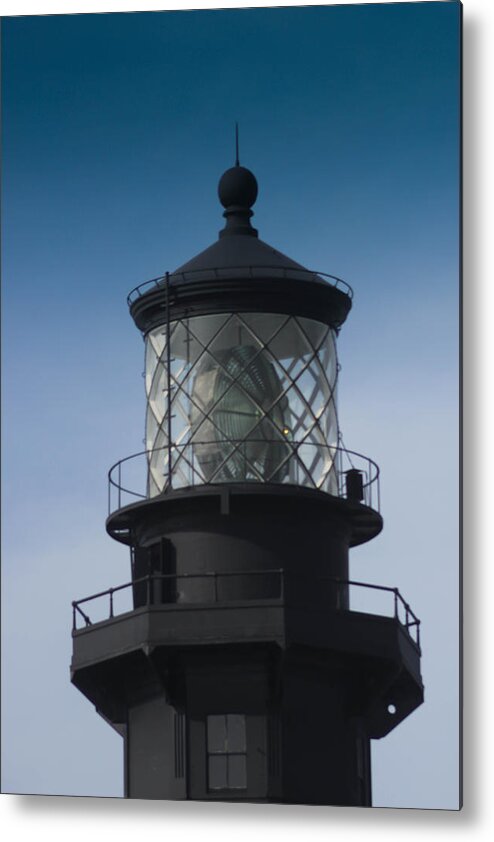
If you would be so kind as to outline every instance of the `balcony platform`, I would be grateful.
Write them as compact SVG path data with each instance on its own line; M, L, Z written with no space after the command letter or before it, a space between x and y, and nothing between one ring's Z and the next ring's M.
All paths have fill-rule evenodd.
M101 714L118 728L125 721L127 708L136 701L133 688L140 687L139 693L173 693L168 684L171 667L191 653L202 652L205 659L231 657L232 649L242 658L244 653L264 658L269 650L281 664L296 662L326 670L329 679L334 670L344 670L358 697L365 700L369 737L383 737L423 701L423 687L420 674L420 648L398 619L347 610L314 611L300 605L288 604L281 598L276 600L249 600L224 604L174 603L146 606L73 631L72 682L95 704Z

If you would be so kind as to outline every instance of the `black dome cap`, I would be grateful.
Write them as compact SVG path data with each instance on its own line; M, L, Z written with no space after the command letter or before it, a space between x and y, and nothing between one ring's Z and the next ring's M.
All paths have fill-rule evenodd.
M227 170L222 176L219 182L218 189L218 195L221 203L225 208L234 207L250 208L255 203L258 193L258 186L256 178L250 170L244 167L237 165Z

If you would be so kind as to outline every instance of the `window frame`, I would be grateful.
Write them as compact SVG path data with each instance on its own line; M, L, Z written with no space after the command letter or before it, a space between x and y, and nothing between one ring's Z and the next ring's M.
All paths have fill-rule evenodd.
M233 792L247 792L248 786L247 773L248 769L247 758L247 718L245 714L235 713L212 713L206 715L206 745L207 789L210 793ZM225 758L225 768L226 786L213 786L211 782L211 762L213 758ZM243 779L242 785L231 785L230 780L230 758L243 758L243 767L242 771ZM218 735L212 735L212 720L224 718L224 731L223 746L214 748L214 744L218 745ZM229 721L241 717L242 732L240 741L232 735L233 722ZM229 740L235 745L232 749L229 745ZM235 726L238 730L238 721Z

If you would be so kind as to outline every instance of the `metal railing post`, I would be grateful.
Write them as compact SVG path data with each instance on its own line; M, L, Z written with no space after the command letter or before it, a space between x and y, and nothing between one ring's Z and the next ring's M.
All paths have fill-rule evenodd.
M110 609L110 615L109 613L110 618L113 618L114 614L113 597L113 589L112 587L109 591Z
M170 343L171 339L170 328L170 304L169 300L170 292L170 287L169 272L166 272L165 280L166 286L166 332L167 354L167 427L168 467L168 489L172 490L172 406L171 383L171 347Z

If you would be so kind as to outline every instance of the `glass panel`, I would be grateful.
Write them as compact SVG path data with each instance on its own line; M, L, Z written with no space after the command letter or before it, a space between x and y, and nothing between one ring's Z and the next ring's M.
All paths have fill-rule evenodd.
M246 749L246 738L245 715L241 714L228 714L226 718L227 742L227 748L228 752L244 752Z
M207 716L207 748L209 753L225 752L227 749L227 716L223 714L221 715L211 715Z
M253 313L255 314L242 313L239 317L247 328L250 329L252 335L259 338L260 342L265 345L269 343L273 338L275 333L279 333L282 326L291 321L287 316L278 314L273 314Z
M210 790L224 789L228 789L227 762L227 755L213 755L208 756L208 785Z
M166 330L160 326L148 334L146 338L146 346L147 352L151 355L153 354L159 358L165 349L166 341Z
M154 412L156 416L162 418L165 411L165 396L168 386L166 375L166 369L162 361L157 360L152 375L147 378L148 384L148 398L149 406Z
M149 337L146 342L145 363L146 387L146 391L149 396L152 378L155 370L157 360L160 356L155 353L154 344L151 337Z
M189 329L189 320L178 322L172 336L171 347L172 369L172 373L179 383L185 375L195 363L198 357L203 350L203 345L197 338L193 337Z
M247 786L247 767L245 754L241 754L239 755L227 755L227 760L228 768L227 772L228 786L229 789L245 789Z
M209 440L203 439L200 444L193 444L188 448L192 464L197 472L204 476L204 482L220 482L237 481L240 476L245 475L244 459L241 452L228 442L219 442L211 441L211 436Z
M326 344L332 333L331 329L327 326L323 324L307 318L302 317L298 317L296 321L297 321L300 328L306 338L312 349L319 349L321 345Z
M172 402L172 420L175 424L176 430L174 430L174 426L172 422L172 434L174 443L178 443L183 437L183 431L190 429L190 420L192 409L191 401L187 394L181 390L176 390Z
M225 352L229 353L235 348L246 346L253 346L258 350L262 349L263 345L262 340L254 333L250 329L240 316L232 315L222 328L210 342L208 348L215 357Z
M159 427L157 420L153 411L150 409L147 414L146 421L146 449L150 450L156 446L155 443Z
M256 481L261 482L286 482L328 489L328 470L334 475L327 457L327 446L338 442L338 425L336 409L336 383L337 367L335 333L324 325L309 319L289 317L285 315L242 313L195 317L174 322L171 326L171 388L172 486L178 488L210 482ZM148 402L146 426L146 448L165 447L165 452L150 455L149 493L156 494L167 483L168 387L166 332L160 326L146 338L146 389Z
M207 347L216 336L232 318L232 314L218 314L192 318L186 321L185 326L190 334L191 339L200 344L202 349Z

